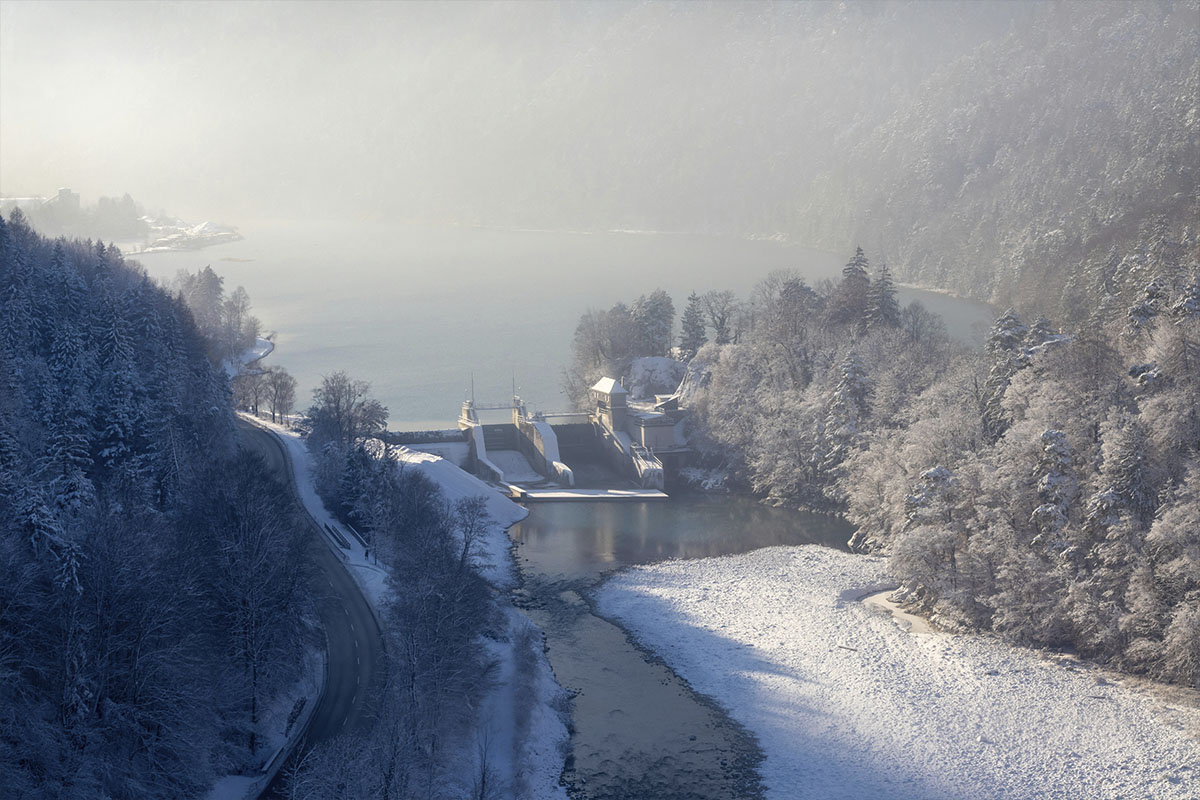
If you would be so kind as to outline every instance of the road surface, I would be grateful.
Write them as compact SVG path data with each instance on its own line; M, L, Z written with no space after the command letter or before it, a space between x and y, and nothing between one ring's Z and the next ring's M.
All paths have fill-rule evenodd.
M317 568L312 573L311 586L328 646L328 673L325 693L314 713L302 750L344 732L351 733L369 728L371 718L367 704L367 690L381 678L382 641L379 629L362 593L312 519L305 512L299 517L305 529L301 534L308 536L310 557ZM239 419L238 425L241 442L247 448L262 455L274 475L291 489L297 503L303 507L295 488L291 465L279 440L271 433Z

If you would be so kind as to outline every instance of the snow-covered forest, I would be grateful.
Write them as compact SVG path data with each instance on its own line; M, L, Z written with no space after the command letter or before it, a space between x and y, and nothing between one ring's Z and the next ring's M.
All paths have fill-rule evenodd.
M694 353L681 386L682 399L696 411L692 440L704 456L700 479L744 489L773 501L842 514L858 526L854 546L889 553L909 604L950 629L994 629L1031 644L1070 648L1125 669L1192 686L1200 680L1200 277L1194 240L1172 241L1160 231L1142 250L1121 259L1124 269L1090 284L1088 319L1070 325L1008 311L997 319L981 352L950 340L938 318L916 303L900 308L887 266L874 267L861 249L847 262L840 282L811 288L797 274L773 274L743 301L724 291L691 296L676 355ZM621 303L611 311L586 313L576 333L576 369L631 377L650 352L637 346L635 315Z
M991 7L997 18L957 17L954 5L930 29L957 31L920 79L908 84L903 44L869 48L878 30L917 23L888 4L808 8L813 37L865 49L848 74L886 57L898 71L890 93L866 105L850 80L836 153L815 147L789 198L763 211L767 224L808 243L843 249L851 237L863 243L836 284L808 286L797 274L774 274L743 299L717 287L699 287L684 306L675 356L691 360L682 395L697 411L693 440L705 453L705 469L692 473L704 486L738 486L770 500L840 513L859 526L856 547L889 552L911 603L948 627L995 629L1027 643L1068 647L1131 671L1194 686L1200 678L1200 471L1200 343L1196 173L1200 158L1196 98L1200 92L1200 6L1188 3L1076 3ZM644 299L581 318L566 386L571 394L600 372L630 378L651 352L640 341ZM948 338L940 319L916 303L900 309L894 299L892 271L901 279L1014 308L998 318L981 353ZM733 37L754 37L762 20L750 15ZM807 130L835 123L818 117Z
M0 572L0 793L6 797L180 797L201 794L217 775L258 768L264 756L260 728L265 708L298 673L308 628L302 620L307 601L300 588L305 573L289 495L267 477L258 459L236 449L228 380L208 357L210 347L183 301L155 284L115 248L98 243L47 239L31 231L18 210L0 226Z
M487 761L475 769L468 765L476 750L480 706L489 686L488 673L496 669L482 643L485 637L500 639L505 624L478 569L481 541L492 522L483 496L448 502L436 484L419 472L400 469L390 449L377 440L352 439L349 445L318 434L312 443L318 457L315 477L326 504L338 517L361 528L388 575L390 593L380 616L391 657L379 696L372 699L379 719L364 738L339 737L312 751L288 777L289 786L310 797L350 796L418 799L454 785L471 797L489 798Z

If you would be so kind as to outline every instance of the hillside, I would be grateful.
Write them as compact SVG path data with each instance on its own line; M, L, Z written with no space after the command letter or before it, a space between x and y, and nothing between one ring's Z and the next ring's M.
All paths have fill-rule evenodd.
M0 797L197 797L216 775L255 770L262 764L264 710L300 669L302 603L296 587L303 573L286 499L253 457L235 450L228 382L206 357L207 346L182 300L161 289L114 247L37 236L18 211L0 221Z

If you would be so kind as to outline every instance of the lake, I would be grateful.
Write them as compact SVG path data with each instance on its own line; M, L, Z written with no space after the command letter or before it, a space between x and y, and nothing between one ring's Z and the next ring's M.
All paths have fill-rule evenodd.
M179 269L197 270L209 265L225 278L226 291L244 285L265 331L274 331L277 350L266 363L284 366L299 380L298 406L305 408L321 375L340 369L372 384L374 395L390 409L390 429L403 430L451 427L473 381L479 403L507 403L514 386L533 409L551 411L567 408L560 377L570 358L571 340L580 315L589 307L606 308L661 287L672 295L679 315L689 293L728 288L745 298L755 284L773 270L796 269L811 282L836 277L853 248L841 256L772 241L673 233L579 233L417 226L368 222L265 221L240 223L244 240L197 251L132 255L156 278L169 281ZM989 307L921 290L901 289L901 303L917 299L944 316L953 335L976 340L994 315Z

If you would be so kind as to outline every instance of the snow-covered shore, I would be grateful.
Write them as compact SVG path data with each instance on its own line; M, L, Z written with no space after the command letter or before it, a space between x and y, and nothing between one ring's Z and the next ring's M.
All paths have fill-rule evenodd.
M487 510L494 521L484 541L480 562L481 575L503 593L497 599L507 625L506 640L485 643L497 665L493 689L484 700L480 741L487 743L487 758L510 796L527 800L566 800L566 791L559 784L568 732L559 710L564 704L564 690L558 685L545 655L541 631L507 600L508 591L515 586L515 571L507 529L529 513L492 487L438 455L402 447L398 451L401 469L417 469L439 486L447 500L454 501L480 495L486 498ZM479 752L465 755L467 759L481 756Z
M807 545L770 548L739 556L662 563L619 573L596 592L599 611L619 621L699 691L715 699L758 737L766 755L762 770L771 799L944 798L990 800L1005 798L1200 798L1200 712L1193 693L1178 691L1174 702L1116 683L1112 674L1064 659L1053 660L986 636L908 633L885 612L857 599L889 583L884 560Z
M146 216L141 218L147 227L146 240L144 244L134 244L126 252L130 255L138 255L154 253L197 250L209 246L237 241L244 238L234 227L207 221L194 225L172 218L157 218Z
M565 790L559 784L568 729L557 709L563 706L563 690L557 684L543 650L540 630L507 601L507 593L516 583L507 529L529 513L492 487L437 455L396 447L400 469L419 470L441 489L448 502L479 495L484 496L493 522L484 540L480 562L481 573L501 594L496 598L507 627L505 639L483 642L496 666L491 690L484 699L476 751L462 753L463 777L477 774L475 760L486 756L493 772L492 779L512 790L513 796L531 800L566 800ZM305 440L295 431L257 419L253 422L271 430L283 443L293 464L296 489L306 508L320 526L342 529L318 496L312 476L311 458ZM343 536L346 547L330 543L357 582L378 616L387 601L387 575L352 535ZM368 442L369 449L377 453L385 445L376 439Z

